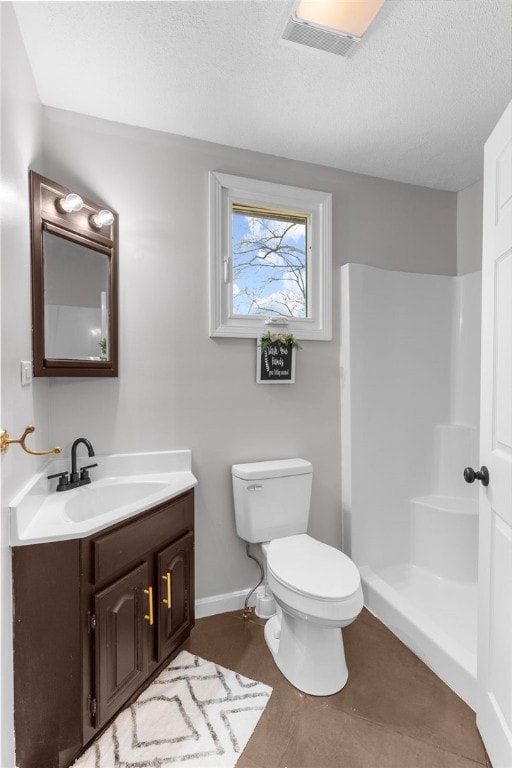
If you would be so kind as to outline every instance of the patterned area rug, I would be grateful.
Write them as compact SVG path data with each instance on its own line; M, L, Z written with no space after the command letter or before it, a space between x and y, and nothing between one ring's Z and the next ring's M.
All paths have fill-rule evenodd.
M74 768L164 768L168 766L194 768L233 768L251 735L271 695L272 688L189 653L183 650L129 708L121 712L109 728L74 764Z

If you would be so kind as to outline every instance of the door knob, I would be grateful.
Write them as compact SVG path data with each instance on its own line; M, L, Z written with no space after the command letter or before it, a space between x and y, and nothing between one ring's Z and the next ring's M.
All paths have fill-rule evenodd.
M467 483L473 483L476 479L481 481L483 486L489 486L489 474L488 470L486 466L482 466L481 469L476 471L470 467L466 467L464 470L464 478Z

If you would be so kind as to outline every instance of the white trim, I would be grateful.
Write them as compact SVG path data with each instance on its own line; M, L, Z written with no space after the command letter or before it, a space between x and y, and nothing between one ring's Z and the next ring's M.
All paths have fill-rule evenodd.
M230 276L231 208L233 202L292 210L300 210L311 218L312 239L310 245L314 258L309 260L311 273L311 318L286 318L290 332L302 340L332 340L332 194L323 192L251 179L218 172L209 172L210 240L210 337L230 337L257 338L265 332L265 316L230 317L230 281L225 279L225 272Z
M196 619L237 610L243 610L246 597L251 588L250 587L243 590L196 599L195 604L195 615ZM254 592L249 601L250 606L256 606L256 592Z

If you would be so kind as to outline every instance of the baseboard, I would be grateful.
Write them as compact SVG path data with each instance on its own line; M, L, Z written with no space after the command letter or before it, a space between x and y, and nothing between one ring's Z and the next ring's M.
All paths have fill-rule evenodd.
M197 619L222 613L232 611L243 609L249 589L248 589L196 599L195 604L195 615ZM253 593L249 602L250 607L256 605L256 593Z

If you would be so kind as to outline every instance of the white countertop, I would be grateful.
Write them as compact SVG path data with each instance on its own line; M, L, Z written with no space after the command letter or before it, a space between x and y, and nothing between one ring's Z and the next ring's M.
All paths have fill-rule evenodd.
M49 462L41 473L37 474L10 503L10 545L16 546L73 539L86 537L111 525L139 514L196 486L197 480L191 470L191 452L187 450L88 457L79 457L78 467L97 462L99 466L90 470L91 483L71 490L60 492L55 491L58 479L48 480L46 476L68 470L70 465L70 459L59 459Z

